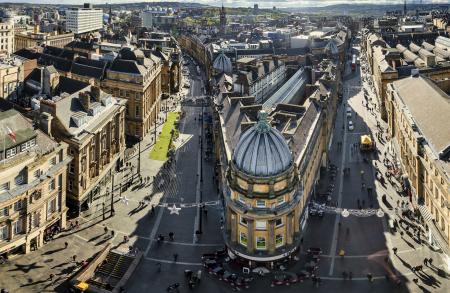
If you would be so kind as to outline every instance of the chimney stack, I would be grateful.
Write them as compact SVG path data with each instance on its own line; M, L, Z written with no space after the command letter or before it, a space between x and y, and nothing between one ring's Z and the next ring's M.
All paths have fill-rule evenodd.
M88 112L90 108L90 93L88 92L80 92L79 95L79 100L83 107L86 112Z
M42 112L40 116L40 129L45 133L51 137L52 137L51 130L51 122L53 118L54 117L50 114L46 112Z
M100 98L101 94L100 94L101 92L99 87L97 86L91 86L91 93L94 98L96 102L101 102Z

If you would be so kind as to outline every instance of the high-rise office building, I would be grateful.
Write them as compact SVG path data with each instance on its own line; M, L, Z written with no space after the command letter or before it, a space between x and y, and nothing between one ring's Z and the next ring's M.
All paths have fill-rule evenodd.
M2 16L0 16L0 55L7 55L7 56L11 55L14 51L14 19L12 15L9 11L4 11Z
M101 29L102 29L103 25L103 10L99 8L93 8L92 4L84 4L83 8L74 7L70 8L66 11L66 30L70 31L76 34L80 34Z

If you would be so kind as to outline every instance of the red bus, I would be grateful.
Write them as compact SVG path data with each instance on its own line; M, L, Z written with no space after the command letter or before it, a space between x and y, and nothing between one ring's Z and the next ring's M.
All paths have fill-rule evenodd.
M352 56L352 61L351 65L352 71L355 71L357 66L357 58L355 54Z

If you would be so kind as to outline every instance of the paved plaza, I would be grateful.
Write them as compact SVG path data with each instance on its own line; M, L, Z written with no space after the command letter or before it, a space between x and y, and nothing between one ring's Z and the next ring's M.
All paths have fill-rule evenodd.
M147 136L141 144L141 175L152 180L140 183L137 179L127 191L115 195L115 216L110 218L107 212L104 219L103 203L109 206L108 197L99 198L87 213L78 218L79 227L74 230L64 232L40 250L11 259L9 264L0 266L0 288L8 288L10 292L67 292L67 279L77 268L77 262L90 257L111 241L115 250L128 251L130 245L144 252L144 257L126 286L126 292L165 292L168 285L177 282L181 283L180 292L190 291L184 279L184 270L202 270L201 255L223 247L221 224L222 209L214 180L214 162L201 152L209 147L202 127L201 114L202 106L184 106L185 116L179 121L180 136L176 142L177 150L173 163L167 164L149 159L149 153L154 142L152 136ZM377 121L381 122L377 111L370 112L364 104L364 86L368 91L374 104L376 99L368 84L368 80L362 81L360 71L353 72L348 67L345 73L343 101L339 108L332 142L329 152L331 163L337 166L337 174L332 180L328 171L324 171L319 182L318 193L333 183L334 187L329 203L349 209L372 209L381 208L385 213L384 217L359 217L351 215L345 218L338 213L326 213L322 218L310 217L303 237L304 241L298 256L300 261L291 268L294 272L302 268L305 251L308 247L320 247L323 251L319 266L319 275L323 281L318 288L308 279L305 283L274 288L270 288L271 274L263 277L255 275L248 292L295 292L449 292L449 278L437 276L438 269L443 269L440 254L429 247L424 236L422 243L408 233L391 233L388 228L388 219L399 218L381 198L385 194L389 205L395 208L397 201L405 201L389 183L382 185L375 178L375 161L380 171L384 175L383 159L385 152L389 160L395 160L388 148L389 142L377 143L378 151L366 161L357 148L361 135L377 131ZM204 272L200 285L192 291L203 292L231 292L231 286ZM193 99L203 95L203 78L194 73L196 69L191 65L190 89L186 90L187 98ZM115 182L124 182L136 170L135 166L116 175ZM424 266L423 272L414 272L411 268L423 264L423 258L434 258L433 266ZM393 272L404 282L399 287L385 277ZM353 280L343 280L343 272L352 272ZM204 213L197 204L201 202L210 202ZM134 154L130 159L132 165L137 166L138 155ZM155 240L160 233L167 238L161 244ZM348 131L348 118L356 125L354 130ZM352 108L352 117L346 117L346 107ZM372 283L366 279L369 273L375 277ZM174 233L174 241L168 240L169 231ZM349 176L342 173L343 168L350 168ZM123 236L129 236L130 242L123 244ZM345 250L345 256L338 256L341 250ZM394 246L398 249L396 255L392 254ZM65 242L69 243L68 248L63 247ZM205 112L210 114L210 110L205 108Z

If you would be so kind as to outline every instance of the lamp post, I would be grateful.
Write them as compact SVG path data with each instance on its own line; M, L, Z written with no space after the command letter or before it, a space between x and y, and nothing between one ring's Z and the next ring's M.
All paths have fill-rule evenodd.
M114 176L112 173L111 182L111 206L110 217L113 217L114 215Z
M137 174L140 174L141 157L141 138L137 138L139 139L138 146L138 159Z

